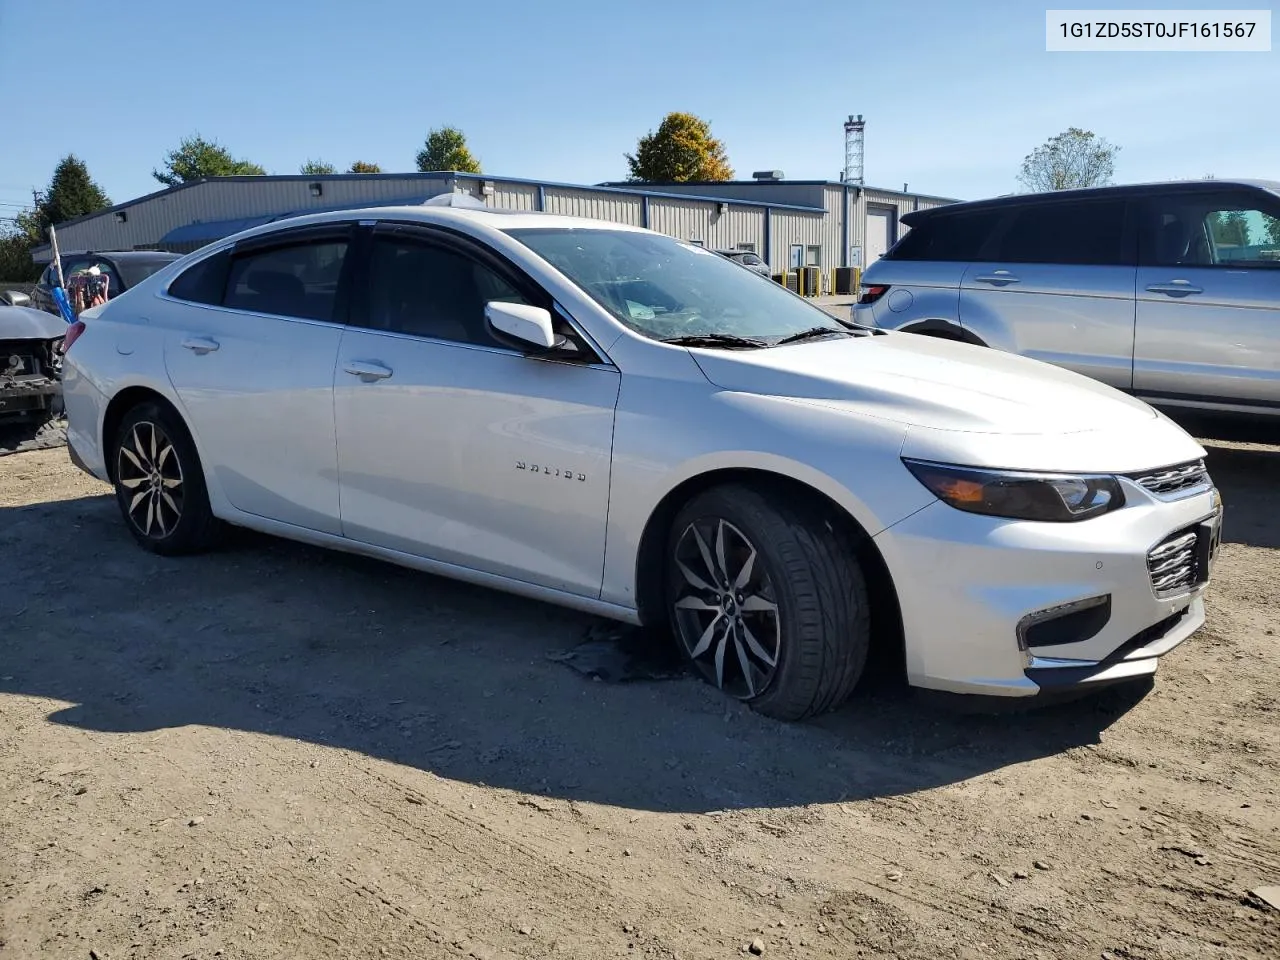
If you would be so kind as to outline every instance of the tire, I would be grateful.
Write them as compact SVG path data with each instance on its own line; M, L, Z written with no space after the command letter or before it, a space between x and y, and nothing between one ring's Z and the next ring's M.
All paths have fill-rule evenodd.
M669 533L666 553L665 600L676 641L703 678L766 716L788 721L805 719L834 709L850 697L863 672L870 643L870 613L866 587L853 536L818 510L744 486L730 485L709 490L692 499L676 516ZM726 596L725 583L737 588Z
M209 548L216 541L220 525L212 513L202 468L193 442L180 417L167 405L148 400L130 409L122 418L111 449L114 484L117 500L127 527L139 544L149 551L167 556L197 553Z

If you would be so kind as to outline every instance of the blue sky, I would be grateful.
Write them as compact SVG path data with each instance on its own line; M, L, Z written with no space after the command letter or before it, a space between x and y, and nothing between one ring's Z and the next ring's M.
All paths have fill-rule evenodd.
M58 0L56 19L33 0L0 0L0 93L5 104L0 162L0 217L10 215L68 151L78 154L113 200L124 201L160 187L149 174L181 136L198 131L276 173L293 173L308 156L343 167L355 159L375 161L389 171L413 169L413 157L431 126L460 125L488 173L579 182L624 178L626 152L670 110L689 110L710 121L739 175L779 168L792 178L836 178L843 164L843 120L852 112L867 119L866 178L872 184L968 199L1010 192L1023 155L1069 125L1089 128L1120 146L1118 182L1203 175L1280 177L1280 131L1269 103L1280 80L1280 54L1046 53L1043 4L995 2L808 2L793 6L758 0L649 0L645 4L573 1L505 2L224 0L210 5L134 0L108 4Z

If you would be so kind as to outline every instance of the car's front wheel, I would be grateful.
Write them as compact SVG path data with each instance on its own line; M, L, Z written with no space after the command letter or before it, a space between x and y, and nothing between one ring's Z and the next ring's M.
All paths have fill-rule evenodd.
M215 538L218 524L211 511L203 474L195 447L182 421L166 406L150 400L128 410L118 427L113 448L114 485L118 504L131 533L143 547L158 554L169 555L197 552L210 546Z
M785 720L798 720L833 709L849 697L865 667L871 634L866 588L851 535L823 510L773 497L749 487L733 485L711 489L694 498L676 517L670 531L667 554L666 599L674 632L686 656L706 680L765 715Z

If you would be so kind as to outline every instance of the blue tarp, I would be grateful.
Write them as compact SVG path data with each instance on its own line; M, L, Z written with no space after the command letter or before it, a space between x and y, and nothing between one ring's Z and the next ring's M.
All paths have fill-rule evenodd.
M269 222L280 215L273 214L260 216L219 221L197 222L175 228L163 236L159 242L161 245L191 243L206 243L221 239L243 230Z

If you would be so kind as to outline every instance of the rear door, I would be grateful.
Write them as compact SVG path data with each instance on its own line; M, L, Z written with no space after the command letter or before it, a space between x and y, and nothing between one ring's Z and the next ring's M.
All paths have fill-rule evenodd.
M981 254L982 259L968 266L961 285L959 313L962 325L990 345L1062 366L1122 389L1131 388L1135 307L1134 290L1136 268L1126 223L1126 201L1119 197L1092 200L1048 201L1005 207L1004 219Z
M1261 190L1210 188L1192 193L1174 193L1148 199L1140 207L1134 389L1140 396L1161 402L1223 405L1245 410L1264 410L1280 413L1280 198Z
M233 506L253 515L327 533L341 533L333 406L333 371L346 313L348 252L352 245L351 224L330 224L251 238L205 262L207 274L190 269L171 283L163 318L167 329L165 355L168 373L210 471Z

